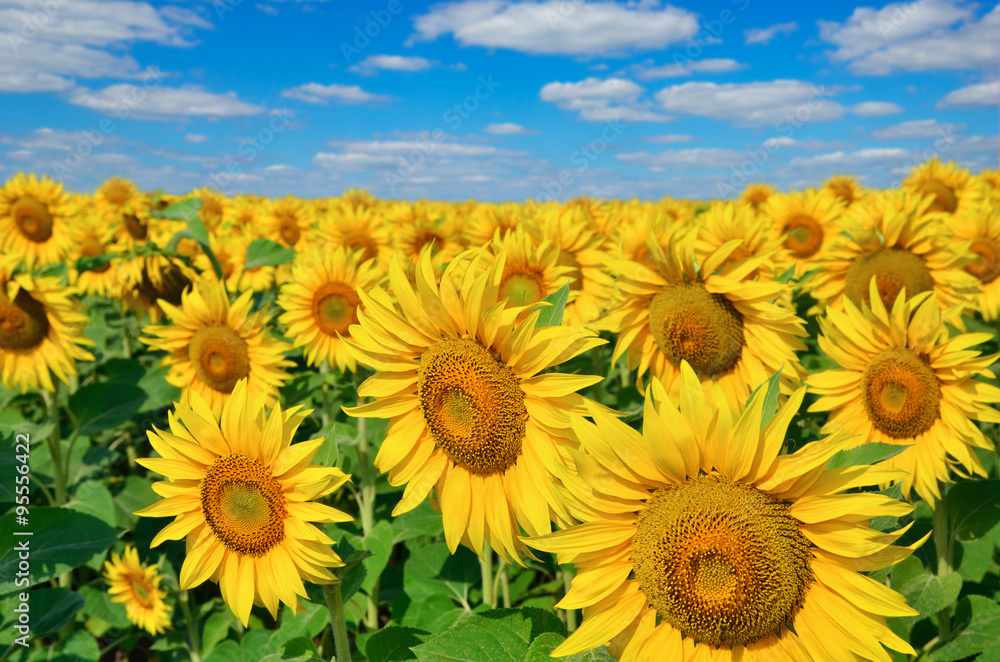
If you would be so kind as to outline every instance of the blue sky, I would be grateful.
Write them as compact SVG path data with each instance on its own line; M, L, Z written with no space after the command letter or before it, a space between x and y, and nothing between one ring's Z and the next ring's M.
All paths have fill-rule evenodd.
M997 168L1000 85L1000 6L954 0L926 0L894 4L786 2L751 0L593 2L581 0L421 2L417 1L207 0L148 2L113 0L0 0L0 181L23 169L60 178L70 190L90 190L113 174L129 177L145 188L184 192L207 184L231 194L332 196L359 186L383 197L498 200L555 197L727 197L750 181L767 181L784 190L819 184L833 174L852 174L870 187L896 185L915 164L935 154L973 169Z

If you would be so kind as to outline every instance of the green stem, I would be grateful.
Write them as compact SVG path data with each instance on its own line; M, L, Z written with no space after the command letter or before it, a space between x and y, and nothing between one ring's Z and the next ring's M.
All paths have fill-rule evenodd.
M130 331L127 327L127 325L122 325L122 332L121 336L123 357L126 359L130 359L132 354L131 350Z
M329 385L326 376L330 370L329 366L325 360L320 365L320 373L324 375L324 380L321 387L322 399L321 421L324 429L330 424L330 400Z
M488 605L492 608L496 608L496 598L494 590L493 577L493 550L487 543L484 547L482 558L480 558L482 585L483 595L482 599L483 603Z
M498 568L494 582L493 590L495 595L499 595L502 601L501 603L504 608L511 608L511 603L510 592L507 571L509 564L505 559L500 558L498 564Z
M941 577L952 572L952 552L948 527L947 511L944 504L943 497L933 504L933 535L938 562L937 574ZM938 638L942 643L948 641L950 634L950 609L947 605L937 613L938 624Z
M53 505L57 507L62 506L65 502L67 485L65 471L68 467L63 466L60 438L60 415L58 401L58 384L56 384L56 391L52 393L43 390L42 395L46 404L48 419L53 422L53 429L47 440L53 468L54 490L54 498Z
M357 449L361 482L358 497L363 536L367 539L375 526L376 478L370 455L370 444L367 434L367 419L362 417L357 419ZM364 619L366 627L369 631L376 631L378 627L378 593L379 585L377 581L366 599L366 609ZM362 404L362 398L358 398L358 405Z
M347 634L340 582L328 584L322 586L330 615L333 634L335 655L332 660L336 662L351 662L350 649L347 638Z
M576 610L569 609L571 610L565 610L566 614L566 620L567 630L572 633L577 627L577 617ZM562 576L564 588L564 595L571 591L572 575L567 569L561 569L560 572Z
M179 602L186 621L188 634L190 639L190 648L191 658L193 662L200 662L201 656L201 649L197 623L193 616L189 601L189 591L184 590L179 593Z

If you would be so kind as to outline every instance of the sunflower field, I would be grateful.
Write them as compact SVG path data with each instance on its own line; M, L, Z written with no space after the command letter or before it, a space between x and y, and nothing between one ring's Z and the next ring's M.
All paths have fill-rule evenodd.
M254 662L269 660L542 662L551 656L575 661L1000 660L1000 427L997 332L1000 315L1000 172L970 172L935 159L919 166L894 190L869 190L845 175L814 189L786 192L751 184L734 200L574 200L491 203L382 200L357 189L326 199L227 195L206 187L181 195L142 191L125 178L107 180L92 193L72 194L50 178L20 173L0 187L0 661L139 661Z

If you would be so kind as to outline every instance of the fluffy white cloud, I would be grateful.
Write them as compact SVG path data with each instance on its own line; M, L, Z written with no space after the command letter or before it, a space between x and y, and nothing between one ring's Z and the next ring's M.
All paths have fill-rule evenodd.
M861 102L850 107L849 110L855 115L862 117L876 117L902 113L905 109L897 104L890 102Z
M580 112L580 118L586 121L602 121L617 120L641 122L655 122L670 121L670 117L657 112L649 107L650 103L638 101L645 89L632 81L620 78L600 79L591 77L575 83L563 82L555 82L544 85L538 96L544 101L556 104L561 109Z
M368 57L357 65L351 66L350 70L362 73L373 73L379 70L384 70L410 72L416 72L426 70L432 66L432 62L422 57L416 56L382 55L376 55Z
M492 123L486 127L485 132L496 135L525 135L538 133L538 131L530 129L515 123Z
M644 138L645 142L656 144L663 144L684 143L689 142L695 139L695 137L691 135L681 134L663 134Z
M795 22L789 22L774 25L766 28L757 28L744 31L745 40L743 44L747 45L758 44L766 45L779 34L790 34L798 30L800 26Z
M655 67L642 65L633 68L636 77L642 80L651 80L692 75L694 73L721 73L737 71L747 67L733 59L714 59L696 60L664 65Z
M964 87L949 93L937 104L936 108L956 107L969 108L995 106L1000 102L1000 81L993 81Z
M776 80L768 82L734 83L720 84L705 82L691 82L666 88L657 93L655 97L666 110L722 120L729 120L738 125L754 125L777 124L783 122L793 124L837 119L843 115L844 107L830 98L832 91L803 81L791 80Z
M964 124L939 123L936 119L928 119L924 120L915 120L873 130L870 134L877 139L884 140L916 139L946 137L965 128Z
M184 136L184 141L191 143L201 143L209 141L208 135L200 134L189 133Z
M335 84L325 85L317 83L309 83L285 90L280 94L284 97L298 100L313 104L325 104L330 101L343 104L358 104L372 102L382 102L393 101L392 97L374 94L365 91L358 86L352 86Z
M1000 57L1000 41L996 37L1000 24L1000 5L981 18L976 17L973 5L947 0L919 0L908 4L893 3L879 10L867 7L857 8L844 24L819 20L820 38L838 47L828 54L836 61L846 62L852 73L870 75L887 75L897 70L914 71L993 68Z
M735 150L715 148L694 148L696 149L675 150L657 153L640 152L619 154L615 157L622 162L647 166L651 168L672 169L713 168L728 167L740 163L746 158L746 154Z
M199 86L186 86L178 88L154 86L150 87L128 84L118 84L99 90L76 88L68 98L71 103L117 116L144 119L173 119L180 117L197 116L218 118L252 116L264 112L264 106L251 104L240 100L234 92L218 94L205 91Z
M516 2L505 0L470 0L465 2L454 2L433 6L429 13L415 18L416 33L411 40L433 40L444 34L452 34L461 45L511 49L531 53L581 55L621 55L629 52L662 49L696 34L699 28L696 14L653 0L629 3L546 0L539 2Z

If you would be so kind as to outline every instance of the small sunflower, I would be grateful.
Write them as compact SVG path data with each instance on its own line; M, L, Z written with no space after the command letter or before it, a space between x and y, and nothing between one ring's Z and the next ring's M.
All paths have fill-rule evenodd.
M436 268L440 270L463 250L463 239L453 224L454 219L449 217L442 208L420 201L413 204L403 203L396 205L390 212L391 221L395 226L393 230L396 251L402 253L405 258L415 261L425 248L430 248Z
M243 269L248 241L241 236L228 233L224 233L217 236L213 235L209 237L211 249L220 265L223 277L229 290L235 292L246 288L247 281L244 277ZM194 257L194 264L201 272L203 278L211 280L217 279L214 269L208 256L199 248Z
M494 256L505 255L499 293L499 299L507 299L511 306L530 306L537 303L566 284L572 285L575 276L573 267L561 258L562 250L547 238L537 242L525 226L520 226L502 236L498 232L486 250ZM570 302L576 299L579 291L570 291Z
M58 277L33 277L21 273L9 278L0 272L0 379L7 389L17 388L24 394L29 388L55 391L52 374L65 384L69 383L68 376L77 375L76 360L94 360L94 356L83 347L95 344L82 333L89 320L87 316L80 312L77 302L72 298L76 290L60 285Z
M925 292L905 301L900 295L889 312L873 290L870 308L845 301L845 311L829 310L821 322L820 348L842 368L809 375L808 384L820 398L809 410L832 412L822 432L842 431L855 436L854 445L872 441L911 446L885 463L907 471L901 487L908 498L912 489L929 502L940 498L938 482L949 482L949 467L962 476L986 474L973 448L994 448L973 420L1000 422L1000 414L994 404L1000 402L1000 389L973 379L976 375L994 378L988 368L999 355L983 356L969 348L994 336L986 333L962 334L950 338L936 293Z
M69 281L83 294L89 294L105 297L111 297L117 288L118 268L122 258L118 257L87 271L79 272L75 269L76 261L81 258L95 258L108 254L112 255L122 253L125 249L113 242L114 231L83 202L78 207L77 221L71 232L73 248L70 252L68 261L69 273Z
M814 266L814 262L825 255L840 229L840 219L844 203L832 194L813 190L802 191L770 196L764 207L764 215L771 220L774 234L782 240L782 245L788 252L788 258L796 265L796 274L800 276Z
M739 247L741 239L730 241L706 256L700 264L696 258L697 228L675 227L663 249L652 236L647 245L656 270L628 261L612 261L610 270L617 275L616 292L601 326L619 335L611 363L626 353L630 370L637 370L640 388L646 371L661 381L674 398L680 387L679 365L686 360L699 375L706 389L719 384L735 411L741 407L755 386L782 368L782 393L789 394L805 374L795 353L806 348L800 337L806 336L804 322L782 301L791 287L778 281L752 280L753 271L770 270L768 254L725 265L727 258Z
M223 227L227 228L229 233L244 238L252 238L256 230L262 223L266 210L254 196L241 195L232 197L223 209Z
M263 397L251 398L245 378L238 381L219 416L194 392L188 406L180 402L169 416L169 432L154 429L146 434L158 458L140 459L136 462L169 480L152 484L155 492L165 498L134 514L147 517L177 516L152 540L151 548L167 540L186 538L187 554L179 576L182 591L210 580L219 583L223 599L246 627L253 604L265 607L276 618L279 601L296 613L300 597L307 597L302 578L320 585L338 581L328 569L343 566L342 560L329 548L334 542L312 522L335 523L352 521L352 516L314 501L336 490L351 478L338 468L310 464L323 438L291 444L296 429L310 412L296 407L284 410L278 405L266 416Z
M98 213L108 222L116 222L119 217L119 213L124 205L140 194L139 190L130 180L118 177L113 177L102 183L95 191L94 198Z
M956 240L969 242L969 249L975 258L964 267L965 271L978 278L981 288L974 298L975 304L985 320L993 321L1000 317L1000 199L984 197L949 218L948 225Z
M750 208L756 216L761 214L767 201L775 192L774 188L768 184L760 183L750 184L742 191L738 200L738 205Z
M656 262L649 253L648 242L652 236L654 242L662 246L666 244L669 237L681 223L658 207L653 205L646 205L640 211L622 220L617 229L615 240L619 250L619 258L642 264L651 269L656 269Z
M525 221L525 210L523 205L511 202L502 203L480 203L471 212L464 225L465 243L471 248L475 249L490 243L498 231L502 237Z
M826 254L815 263L818 270L809 281L810 292L818 303L811 313L830 308L842 310L847 298L856 305L869 304L869 282L875 280L884 307L891 308L903 287L909 296L932 290L938 293L938 301L945 309L970 299L978 292L979 280L964 268L973 259L966 243L957 243L944 232L945 227L939 214L926 213L932 198L924 196L914 205L911 194L903 192L879 198L880 213L871 213L870 203L846 214L842 234L835 239Z
M374 462L394 486L406 484L404 495L391 514L400 515L419 505L433 489L432 504L442 513L445 538L452 553L461 542L482 556L484 538L499 555L513 561L530 554L517 537L521 528L533 535L550 532L551 520L564 527L571 521L565 504L555 491L552 473L563 461L569 413L585 413L584 400L576 391L600 381L601 377L541 372L605 342L583 329L560 326L535 328L538 312L517 323L525 308L506 304L500 294L505 258L501 253L485 271L475 263L489 259L481 250L461 255L443 275L438 287L429 249L423 250L417 266L416 288L412 287L397 256L390 266L389 277L398 308L381 288L357 291L365 308L358 312L359 324L350 328L354 341L348 344L359 362L378 371L358 388L358 396L375 400L345 411L351 416L390 418L387 435Z
M707 210L698 217L699 233L696 244L698 262L704 262L708 255L734 239L742 242L729 255L723 264L725 266L753 257L774 254L779 255L778 260L767 260L762 265L763 271L759 268L749 277L765 280L772 280L781 275L778 262L783 251L781 245L783 241L772 232L770 219L755 214L751 207L743 205L735 205L731 202L714 202L709 205Z
M252 292L245 291L231 304L220 282L204 280L196 284L193 289L184 293L180 305L176 306L161 301L161 306L172 325L148 326L143 331L150 336L140 339L152 349L167 351L161 364L171 366L166 380L182 389L182 400L186 401L196 392L208 403L208 407L218 416L239 380L248 379L248 396L255 399L265 394L267 404L274 403L274 392L289 377L284 368L293 364L284 358L283 353L291 349L288 344L269 335L263 311L249 314L253 303Z
M274 199L269 206L269 210L262 219L260 229L261 236L271 239L287 247L300 249L312 239L314 219L313 208L300 198L289 195L282 198Z
M864 197L865 193L864 190L856 178L848 175L840 175L832 177L824 183L823 189L838 198L843 203L844 208L848 208L856 202Z
M62 184L44 176L40 180L33 174L18 173L0 189L0 252L16 256L30 271L33 267L62 262L71 249L70 222L75 209L68 194L63 191Z
M224 221L230 215L228 208L232 205L229 198L210 187L206 186L190 192L187 198L199 198L203 205L197 214L210 235L217 234Z
M919 196L932 196L932 201L928 211L953 214L977 198L980 192L971 177L968 169L960 169L954 162L942 163L939 157L935 158L916 167L904 181L903 188Z
M317 238L326 244L327 249L331 251L343 246L349 251L360 251L359 263L373 259L382 264L388 264L393 252L392 242L387 224L383 217L365 206L354 206L338 203L331 207L318 223Z
M147 566L140 563L136 549L129 544L120 556L112 551L112 558L104 563L104 575L112 602L124 604L129 621L154 636L164 633L166 629L171 629L170 613L173 608L165 603L167 592L160 588L161 578L157 563Z
M350 326L358 323L357 312L361 302L357 294L359 288L368 291L381 279L381 272L372 260L361 262L359 252L349 251L343 246L331 252L317 249L297 256L292 266L291 278L283 287L278 299L278 306L285 311L278 320L288 329L287 334L297 348L304 346L308 365L318 365L323 362L343 372L356 370L356 361L345 345L346 340L351 339Z
M741 413L733 412L717 387L706 395L695 372L684 361L679 399L673 397L654 379L646 396L642 433L596 408L589 411L595 423L573 415L572 428L581 448L574 453L582 525L526 541L532 548L555 553L559 563L572 563L578 568L570 590L557 607L584 610L582 625L551 653L555 656L571 655L610 643L612 653L624 662L703 662L832 660L891 660L882 646L913 655L913 648L887 628L885 617L917 615L901 595L859 572L885 568L911 555L913 548L891 545L910 527L888 534L868 528L871 517L907 515L914 507L881 494L841 492L899 477L898 469L865 465L826 470L827 460L850 443L845 435L810 443L792 455L780 455L788 427L804 396L804 389L797 390L763 428L766 391L762 387Z
M124 261L120 265L116 282L125 309L149 313L151 320L156 324L162 317L162 303L177 305L181 302L183 291L199 279L197 272L180 259L159 254L137 256Z

